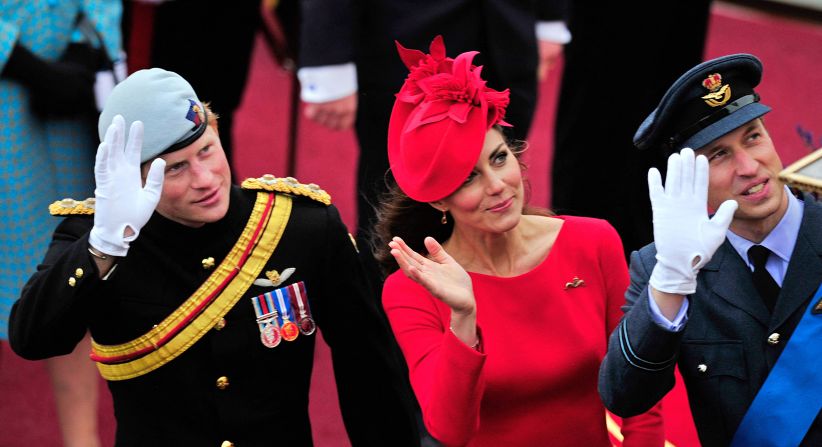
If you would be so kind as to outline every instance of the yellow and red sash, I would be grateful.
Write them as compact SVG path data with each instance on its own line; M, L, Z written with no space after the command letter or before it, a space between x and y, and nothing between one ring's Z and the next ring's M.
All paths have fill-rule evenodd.
M183 304L147 333L129 342L117 345L101 345L93 341L91 358L95 361L102 376L111 381L125 380L141 376L162 366L183 353L216 325L219 321L241 298L261 272L279 243L291 213L292 199L288 195L262 192L257 192L257 198L249 220L240 237L226 257L209 277Z

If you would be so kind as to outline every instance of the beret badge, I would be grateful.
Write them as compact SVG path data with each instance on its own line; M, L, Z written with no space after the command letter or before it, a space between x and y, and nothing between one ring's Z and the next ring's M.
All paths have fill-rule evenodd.
M702 81L702 86L707 89L709 93L701 97L709 107L717 107L725 105L731 97L731 89L729 84L722 85L722 76L718 73L711 74Z
M203 120L203 111L199 104L193 100L189 98L190 105L189 109L185 118L194 123L194 128L198 127L202 124Z

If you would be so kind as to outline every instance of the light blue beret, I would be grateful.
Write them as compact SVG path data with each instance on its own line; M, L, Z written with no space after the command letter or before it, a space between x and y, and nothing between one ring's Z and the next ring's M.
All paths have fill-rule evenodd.
M133 121L142 121L144 126L144 139L141 155L141 164L162 154L175 151L191 144L202 135L208 124L208 119L203 106L190 84L178 74L158 68L152 68L135 72L114 88L107 100L98 121L98 130L101 142L114 116L122 115L125 120L127 133Z

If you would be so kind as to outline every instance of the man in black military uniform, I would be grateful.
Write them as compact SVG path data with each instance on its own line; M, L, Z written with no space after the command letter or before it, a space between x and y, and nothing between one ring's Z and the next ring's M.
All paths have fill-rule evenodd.
M69 353L89 328L94 339L92 357L112 391L117 423L117 446L176 445L217 446L312 446L307 405L317 325L331 349L344 423L353 446L418 445L416 430L387 327L372 302L353 243L328 195L316 186L270 176L246 180L242 188L231 185L229 167L218 137L216 118L200 101L189 84L176 73L155 69L138 71L114 89L100 118L101 139L95 166L96 201L62 200L51 207L52 214L69 215L56 230L48 252L12 310L9 341L16 353L31 360Z
M761 80L762 62L750 54L734 54L707 61L687 71L674 83L636 133L634 143L641 149L666 151L670 155L664 188L659 171L652 169L648 176L655 242L631 254L631 284L626 294L626 314L611 336L599 379L600 394L607 408L620 416L629 417L649 409L674 386L674 366L680 366L700 440L703 446L822 446L822 382L817 378L822 362L822 206L809 195L795 196L779 179L782 163L761 117L769 111L754 90Z

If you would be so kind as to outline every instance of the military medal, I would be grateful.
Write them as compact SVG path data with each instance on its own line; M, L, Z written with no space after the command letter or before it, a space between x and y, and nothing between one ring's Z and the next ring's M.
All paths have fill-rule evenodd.
M257 316L256 320L258 324L261 333L260 337L263 345L269 348L274 348L279 344L282 338L280 328L278 322L278 313L274 304L272 297L270 293L251 298Z
M280 318L282 319L281 332L282 338L288 341L292 341L296 339L300 332L296 324L290 321L291 317L290 307L290 300L285 300L283 297L283 288L274 291L277 297L277 302L279 306L280 314Z
M298 324L301 333L305 335L310 335L314 333L316 329L316 325L312 317L307 298L304 282L301 281L297 283L292 284L288 287L297 305L299 312Z
M276 326L276 323L270 323L265 325L261 332L261 340L263 345L269 348L273 348L277 346L281 341L281 337L280 332Z

